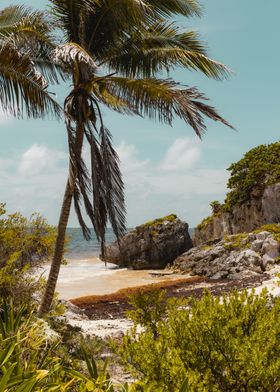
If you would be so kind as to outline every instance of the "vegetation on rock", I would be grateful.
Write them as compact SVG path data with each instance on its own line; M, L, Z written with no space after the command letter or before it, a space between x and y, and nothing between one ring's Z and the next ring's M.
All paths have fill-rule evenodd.
M205 228L207 226L212 222L214 218L214 214L209 216L208 217L203 219L201 223L197 225L196 229L201 230Z
M224 237L225 244L224 245L225 249L232 251L233 250L238 250L245 249L250 247L250 243L249 238L247 233L240 233L238 234Z
M231 165L228 169L231 174L231 176L228 182L228 188L232 190L227 195L222 209L226 211L231 211L234 206L238 204L242 204L250 199L252 195L252 191L257 187L261 192L267 185L271 185L280 181L280 142L276 142L268 145L261 145L248 151L241 160Z
M212 215L206 218L196 227L198 230L202 230L213 221L214 216L218 216L223 212L232 212L234 206L243 204L255 196L257 197L261 196L266 186L272 185L280 181L280 142L276 142L268 145L261 145L248 151L241 160L231 165L228 169L230 171L231 175L227 185L230 190L227 194L224 203L220 204L217 200L210 203L212 211Z
M173 222L178 218L176 214L170 214L170 215L160 218L154 219L156 220L149 221L137 227L140 228L147 228L152 227L150 228L155 228L160 225L161 225L165 222Z
M266 231L272 233L274 235L274 239L280 243L280 223L276 224L276 223L274 224L270 224L264 225L258 229L253 232L258 233L263 231Z

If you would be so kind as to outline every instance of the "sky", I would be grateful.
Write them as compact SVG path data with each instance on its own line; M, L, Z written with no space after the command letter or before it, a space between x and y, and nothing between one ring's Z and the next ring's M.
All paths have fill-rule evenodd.
M237 132L215 122L207 121L207 132L201 142L194 134L193 130L181 120L176 120L172 128L159 123L135 117L122 116L103 109L104 122L113 134L114 144L119 154L125 183L128 227L132 227L154 218L174 213L194 227L210 213L209 203L213 200L223 201L227 191L226 186L229 174L227 169L231 163L240 160L246 151L260 144L267 144L279 140L280 120L279 75L280 52L278 48L280 1L274 0L265 3L253 0L201 0L205 12L202 18L183 19L177 20L181 27L200 32L202 40L207 42L210 56L228 66L233 72L229 80L218 82L198 73L180 69L174 70L170 76L185 85L196 86L209 97L212 105L216 107L221 115L234 125ZM66 131L63 123L52 120L17 120L7 117L0 111L0 201L6 202L8 211L19 211L27 216L36 211L44 215L52 225L57 223L67 176L68 156ZM44 0L13 1L42 9L48 2ZM63 104L68 85L57 89L57 100ZM71 212L69 226L78 226L74 212ZM2 0L1 7L10 6L10 1Z

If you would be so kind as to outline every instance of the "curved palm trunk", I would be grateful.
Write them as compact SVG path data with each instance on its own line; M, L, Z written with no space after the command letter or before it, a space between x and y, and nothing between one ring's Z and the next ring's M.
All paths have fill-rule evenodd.
M64 248L66 233L67 226L71 208L72 201L77 175L77 169L75 168L70 159L69 170L69 175L66 187L58 225L58 234L56 240L55 249L50 271L49 274L46 288L39 311L39 316L42 316L47 313L50 309L53 299L64 252ZM81 156L83 142L84 132L84 128L83 123L80 122L77 126L77 135L75 143L75 153L77 157Z

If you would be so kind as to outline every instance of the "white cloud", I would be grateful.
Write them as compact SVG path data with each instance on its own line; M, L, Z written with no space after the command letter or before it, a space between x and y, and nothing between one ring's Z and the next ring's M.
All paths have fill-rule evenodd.
M126 195L130 194L137 195L137 198L146 198L150 194L151 190L149 183L149 172L151 164L149 160L140 160L138 157L138 152L135 146L131 144L128 144L123 141L123 142L115 148L119 156L121 163L121 170L124 178L126 189Z
M19 211L28 217L34 211L42 213L51 223L55 224L58 218L60 206L63 196L64 188L67 178L67 169L68 163L67 156L64 152L57 150L52 150L43 145L38 145L34 144L19 156L14 156L8 159L0 159L0 183L5 185L1 190L1 201L6 202L10 212Z
M66 159L67 155L62 152L54 150L48 149L46 146L34 144L26 151L22 155L18 170L22 176L34 176L46 171L50 172L54 168L55 168L59 161Z
M131 225L138 224L152 218L174 212L188 221L192 225L196 224L209 213L209 202L214 199L220 199L222 202L226 189L226 185L228 174L226 170L204 168L200 159L202 145L192 139L185 138L181 139L177 139L169 148L160 163L155 163L148 160L140 160L137 148L133 145L123 142L116 148L119 154L121 161L121 166L126 188L126 196L128 215L128 220Z
M157 161L142 158L135 145L122 142L116 148L121 160L121 169L124 177L128 219L128 226L142 223L147 220L175 212L193 226L209 213L209 202L214 199L218 199L222 201L226 190L227 171L204 167L201 158L202 145L188 138L176 140L167 150L163 157ZM58 218L68 171L68 163L67 154L61 151L50 149L43 145L34 144L19 156L6 159L0 159L0 183L5 185L1 190L1 201L7 202L9 211L19 211L26 215L30 215L34 211L38 211L47 217L50 222L55 224ZM73 212L69 225L78 225ZM88 157L88 151L85 151L85 157Z
M168 150L165 158L162 163L162 169L167 171L171 171L184 170L192 168L198 161L200 157L201 153L200 148L196 140L187 137L183 138L179 138L175 140Z

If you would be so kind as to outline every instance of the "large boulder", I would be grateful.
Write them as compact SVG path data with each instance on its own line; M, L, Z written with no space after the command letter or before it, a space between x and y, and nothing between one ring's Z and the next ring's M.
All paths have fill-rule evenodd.
M160 269L165 268L167 264L175 260L177 256L189 250L192 246L192 242L188 230L188 224L178 219L176 215L169 215L169 216L152 221L137 227L128 233L121 239L119 245L117 241L106 247L104 261L118 265L122 267L129 267L135 269Z
M207 244L201 245L193 248L178 257L170 267L173 271L195 275L200 275L205 276L211 279L228 279L233 280L262 274L270 270L274 266L280 262L280 238L279 240L280 225L271 225L272 232L264 231L247 234L243 233L236 235L226 236L222 241L212 241Z

